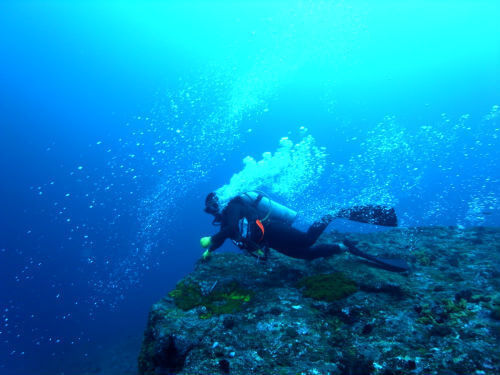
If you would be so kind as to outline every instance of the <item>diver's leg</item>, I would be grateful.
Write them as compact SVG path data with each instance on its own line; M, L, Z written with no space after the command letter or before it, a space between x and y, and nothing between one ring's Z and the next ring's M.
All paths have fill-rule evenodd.
M342 253L347 249L341 244L321 244L311 247L303 248L295 247L291 247L280 249L275 249L283 254L295 258L300 259L311 260L322 257L328 257L332 255Z
M316 242L319 237L324 231L333 219L332 215L327 215L315 222L310 226L306 234L308 247L309 246L311 246Z
M279 249L292 248L306 248L310 246L308 237L306 233L292 227L288 224L277 222L272 222L265 226L265 239L268 243L271 248Z
M321 257L328 257L335 254L339 254L344 252L347 250L346 246L341 243L337 244L322 244L316 245L310 248L309 249L309 253L310 259L315 259Z
M270 247L279 249L288 248L308 248L313 245L326 228L333 218L331 216L327 215L320 220L312 224L307 232L303 232L287 224L279 222L272 222L268 224L264 224L265 230L265 238L269 244Z

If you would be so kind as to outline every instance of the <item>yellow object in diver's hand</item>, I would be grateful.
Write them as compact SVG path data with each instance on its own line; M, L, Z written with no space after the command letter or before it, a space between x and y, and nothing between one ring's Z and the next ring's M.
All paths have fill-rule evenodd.
M212 245L211 237L209 236L205 236L207 237L203 237L200 239L200 243L201 247L206 248L207 248Z

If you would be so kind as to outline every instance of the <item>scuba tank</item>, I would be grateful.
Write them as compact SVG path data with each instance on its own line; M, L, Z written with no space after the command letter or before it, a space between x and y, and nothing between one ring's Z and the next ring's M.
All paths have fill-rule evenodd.
M256 207L261 217L260 221L264 222L268 220L273 221L278 221L286 223L291 225L297 216L297 212L291 209L272 200L267 196L261 192L251 191L251 192L242 193L241 197L244 201Z

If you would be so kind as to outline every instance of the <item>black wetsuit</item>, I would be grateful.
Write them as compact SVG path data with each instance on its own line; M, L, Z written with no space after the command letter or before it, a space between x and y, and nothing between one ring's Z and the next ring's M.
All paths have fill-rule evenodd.
M264 230L264 235L256 222L259 217L258 211L253 205L246 202L240 197L236 197L231 200L221 213L221 228L219 232L211 237L212 243L209 250L213 251L220 247L227 238L237 241L242 241L239 225L241 219L246 218L249 224L250 239L246 239L243 243L248 250L252 251L262 248L270 247L288 256L296 258L309 260L321 257L327 257L342 251L339 245L335 244L323 244L313 246L316 241L329 224L331 220L323 219L312 224L306 233L294 228L289 224L275 221L267 221L263 222Z

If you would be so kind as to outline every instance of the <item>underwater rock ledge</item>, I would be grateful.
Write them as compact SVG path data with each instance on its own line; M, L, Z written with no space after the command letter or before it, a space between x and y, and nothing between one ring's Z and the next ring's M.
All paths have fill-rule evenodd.
M434 374L500 374L500 232L500 228L421 227L391 230L387 232L367 234L350 234L349 238L359 242L360 249L375 255L386 257L395 256L403 257L413 268L411 272L399 274L380 269L352 255L346 254L310 261L295 260L273 251L267 263L257 263L256 259L245 254L217 253L207 262L199 262L194 271L179 282L174 290L151 308L138 361L140 375L249 374L303 375ZM343 238L339 233L331 232L321 237L322 242L335 242Z

